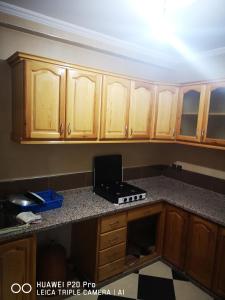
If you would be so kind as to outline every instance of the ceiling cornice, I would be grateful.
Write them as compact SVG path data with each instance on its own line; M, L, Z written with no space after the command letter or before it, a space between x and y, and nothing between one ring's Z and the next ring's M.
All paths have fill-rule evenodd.
M127 58L165 68L173 69L177 62L173 57L159 51L155 51L138 45L97 32L80 26L54 18L14 5L1 1L0 2L0 12L4 14L20 18L20 19L33 22L51 28L55 29L62 33L63 32L70 34L70 43L78 44L87 47L116 55L126 56ZM18 29L21 28L34 32L44 34L52 38L62 39L65 43L65 36L56 33L52 34L52 32L48 34L47 29L44 33L42 27L33 29L35 27L30 26L28 22L24 22L23 25L18 25ZM9 22L8 18L1 18L0 22L6 24ZM15 24L8 24L9 25L14 25L16 28Z
M8 16L16 17L27 22L20 22L18 25L18 19L12 25L10 18L4 18L0 14L0 23L7 25L12 26L19 30L23 29L34 34L41 34L50 38L55 38L64 42L93 49L99 51L113 55L121 56L126 58L164 68L170 69L174 69L183 63L188 63L184 59L172 56L165 53L144 47L107 35L67 22L54 18L14 5L1 1L0 2L0 12L5 15ZM223 55L225 54L225 47L204 51L195 53L195 58L200 60L208 57L212 58ZM33 26L33 22L40 26Z

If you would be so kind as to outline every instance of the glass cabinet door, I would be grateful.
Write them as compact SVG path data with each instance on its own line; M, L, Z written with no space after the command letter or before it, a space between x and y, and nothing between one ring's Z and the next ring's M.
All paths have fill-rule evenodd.
M208 95L208 107L207 121L205 125L205 136L204 140L207 142L213 142L221 144L225 144L225 83L224 83L219 86L218 85L211 85L209 86L207 95Z
M181 89L179 102L178 119L178 124L177 128L178 132L177 139L195 141L200 141L201 137L201 129L203 114L203 99L205 87L200 85L198 86L192 86L186 87Z

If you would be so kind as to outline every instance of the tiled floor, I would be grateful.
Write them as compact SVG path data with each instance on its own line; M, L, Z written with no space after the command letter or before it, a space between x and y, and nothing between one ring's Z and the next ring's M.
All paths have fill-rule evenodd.
M133 299L146 300L212 300L214 299L194 285L183 276L181 274L174 271L165 264L159 261L138 271L140 272L133 273L102 288L105 290L110 290L111 295L102 295L98 296L92 295L86 295L70 297L68 300L129 300Z

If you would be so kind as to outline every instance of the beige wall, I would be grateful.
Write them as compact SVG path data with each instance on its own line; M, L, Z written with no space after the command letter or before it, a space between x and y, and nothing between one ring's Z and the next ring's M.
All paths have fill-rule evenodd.
M94 155L113 153L122 153L124 161L124 166L132 166L156 164L168 164L178 160L190 162L219 169L225 169L225 156L223 151L209 150L191 147L177 145L145 144L125 144L81 145L20 145L15 143L10 140L11 123L11 91L10 68L4 60L16 51L21 51L41 55L66 61L120 73L159 80L164 80L168 74L161 69L124 59L65 44L26 33L20 32L10 29L0 27L0 133L0 180L14 178L40 176L91 170L92 166L92 159Z
M225 54L221 52L221 54L217 56L198 58L195 62L179 64L177 66L178 69L176 73L173 78L173 82L184 83L182 82L204 81L211 80L224 79L225 77Z
M211 168L217 170L225 171L225 151L223 150L219 150L203 148L194 146L178 145L172 145L164 147L168 154L170 163L178 161L183 162L184 162L196 165ZM214 176L215 172L214 173L212 169L211 175ZM197 170L199 168L194 168L193 171Z
M152 80L167 81L171 76L171 70L128 59L103 53L96 51L60 42L53 39L49 39L35 35L18 31L0 26L0 59L4 60L17 51L29 53L63 61L80 65L87 66L103 70L136 77Z

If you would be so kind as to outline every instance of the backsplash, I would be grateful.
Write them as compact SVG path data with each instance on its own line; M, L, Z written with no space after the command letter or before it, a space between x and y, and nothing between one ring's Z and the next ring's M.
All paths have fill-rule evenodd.
M85 172L81 173L76 173L61 175L16 180L6 181L0 181L0 196L3 197L6 195L13 193L19 193L27 191L27 190L36 191L44 190L50 188L57 190L55 191L64 190L78 188L78 187L91 186L92 184L92 172ZM211 190L220 193L225 194L225 181L221 179L185 170L179 170L167 165L151 165L153 166L132 167L123 169L123 177L125 181L127 180L162 175L176 179L190 184Z
M225 194L225 180L218 178L193 172L181 169L183 170L176 169L172 167L168 167L163 170L162 175L176 179L184 182L190 184L197 186L214 191L220 193Z

